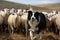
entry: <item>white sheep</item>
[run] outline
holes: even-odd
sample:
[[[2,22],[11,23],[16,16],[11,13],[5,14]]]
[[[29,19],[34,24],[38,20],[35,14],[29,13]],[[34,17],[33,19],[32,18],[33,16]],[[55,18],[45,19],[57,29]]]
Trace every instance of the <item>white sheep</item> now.
[[[0,16],[1,14],[4,19],[4,24],[8,25],[7,24],[7,21],[8,17],[10,14],[9,9],[8,8],[4,8],[4,11],[0,11]]]
[[[59,31],[56,32],[59,32],[58,34],[60,35],[60,18],[60,14],[57,14],[56,18],[55,23],[56,26]]]
[[[49,18],[59,13],[58,12],[58,11],[53,10],[53,12],[48,13],[48,16]]]
[[[48,18],[52,23],[52,31],[57,34],[59,34],[60,30],[60,14],[57,14],[53,16],[49,18]]]
[[[25,25],[25,24],[27,21],[27,15],[29,14],[25,13],[21,16],[20,15],[21,23]]]
[[[4,17],[3,19],[3,16],[0,15],[0,25],[2,25],[3,21]]]
[[[18,10],[17,13],[17,14],[21,16],[22,15],[23,15],[22,9],[16,9]]]
[[[3,28],[3,24],[4,18],[1,14],[0,17],[0,30],[2,31],[5,30],[1,28]]]
[[[48,17],[48,13],[46,12],[41,12],[47,17]]]
[[[23,9],[23,13],[27,13],[27,10],[25,9]]]
[[[20,23],[22,27],[22,30],[25,34],[26,32],[26,40],[27,38],[27,21],[28,13],[23,13],[22,17],[21,15],[20,18]]]
[[[9,9],[6,8],[5,7],[3,12],[1,9],[0,14],[1,15],[4,17],[9,14]]]
[[[16,13],[16,11],[13,7],[10,11],[11,14]]]
[[[8,18],[8,24],[11,29],[10,32],[11,34],[11,30],[13,35],[14,29],[14,28],[18,28],[19,23],[20,19],[19,21],[18,16],[15,12],[14,14],[11,14]]]

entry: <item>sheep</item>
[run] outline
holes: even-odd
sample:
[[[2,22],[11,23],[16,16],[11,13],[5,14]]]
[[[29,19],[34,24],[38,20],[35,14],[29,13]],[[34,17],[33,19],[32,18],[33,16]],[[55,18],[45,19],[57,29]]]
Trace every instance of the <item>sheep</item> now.
[[[7,21],[8,17],[10,14],[9,9],[8,8],[4,8],[4,11],[0,11],[0,14],[3,18],[3,29],[4,31],[7,30],[8,22]]]
[[[27,10],[25,9],[23,9],[23,13],[27,13]]]
[[[2,15],[4,17],[9,14],[9,9],[5,8],[4,7],[4,11],[0,11],[0,15]]]
[[[58,14],[58,11],[54,10],[53,11],[54,16],[56,14]]]
[[[15,12],[14,14],[9,15],[8,20],[8,24],[10,29],[10,33],[14,34],[12,33],[14,33],[14,28],[18,28],[19,23],[20,19],[19,21],[18,16]]]
[[[48,17],[48,13],[46,12],[41,12],[47,17]]]
[[[51,21],[56,18],[56,17],[58,13],[58,11],[52,10],[54,11],[48,14],[48,19]]]
[[[26,29],[23,31],[26,31],[27,27],[27,19],[28,13],[23,13],[22,17],[21,15],[20,18],[20,24],[22,25],[23,29]]]
[[[49,13],[46,12],[41,12],[45,15]]]
[[[22,9],[16,9],[18,10],[17,14],[21,16],[22,15],[23,15]]]
[[[2,25],[3,27],[2,23],[3,25],[3,20],[4,20],[3,16],[0,15],[0,31],[3,31],[2,27],[3,29]]]
[[[3,16],[0,15],[0,26],[3,22]]]
[[[20,28],[19,29],[20,29],[20,32],[22,32],[24,34],[24,36],[26,36],[26,39],[27,39],[27,16],[28,16],[28,13],[23,13],[23,15],[19,16],[19,20],[21,21],[19,23],[20,24]],[[25,34],[26,34],[26,35]]]
[[[55,15],[54,15],[50,17],[47,18],[51,21],[53,21],[55,19],[56,19],[57,14]]]
[[[58,11],[53,10],[53,12],[48,13],[48,18],[49,18],[59,13],[58,12]]]
[[[51,31],[55,33],[55,34],[59,34],[60,30],[60,21],[59,17],[60,19],[60,14],[57,14],[49,18],[48,19],[52,22]]]
[[[16,13],[16,11],[13,7],[10,11],[11,14]]]
[[[57,14],[56,18],[55,23],[57,30],[56,29],[57,34],[59,34],[60,36],[60,14]]]

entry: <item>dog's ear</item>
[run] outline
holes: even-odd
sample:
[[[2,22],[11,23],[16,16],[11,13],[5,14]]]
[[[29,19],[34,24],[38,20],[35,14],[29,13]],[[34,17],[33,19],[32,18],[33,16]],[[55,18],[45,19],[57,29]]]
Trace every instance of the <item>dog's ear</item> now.
[[[36,17],[37,16],[41,14],[39,12],[35,12]]]
[[[38,13],[40,12],[36,12],[34,13]]]
[[[38,13],[40,12],[36,12],[34,13]]]
[[[28,11],[28,13],[32,13],[32,11]]]

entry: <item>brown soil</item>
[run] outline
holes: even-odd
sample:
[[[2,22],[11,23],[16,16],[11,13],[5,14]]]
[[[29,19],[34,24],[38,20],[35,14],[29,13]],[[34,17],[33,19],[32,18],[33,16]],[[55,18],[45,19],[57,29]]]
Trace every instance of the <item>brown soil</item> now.
[[[16,33],[15,33],[11,35],[8,34],[10,33],[2,33],[4,32],[0,33],[0,40],[30,40],[30,38],[28,39],[25,38],[27,37],[22,34]],[[38,40],[60,40],[60,36],[55,34],[51,32],[47,32],[43,34],[41,39],[39,38],[35,39]]]

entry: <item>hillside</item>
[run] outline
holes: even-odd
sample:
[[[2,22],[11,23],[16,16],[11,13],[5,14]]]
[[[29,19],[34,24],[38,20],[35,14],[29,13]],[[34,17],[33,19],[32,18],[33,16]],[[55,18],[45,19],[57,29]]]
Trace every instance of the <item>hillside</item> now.
[[[0,1],[0,9],[7,8],[16,8],[14,9],[20,8],[25,9],[23,8],[28,9],[30,8],[30,6],[35,10],[39,10],[44,11],[50,10],[49,9],[42,7],[38,7],[30,5],[22,4],[21,3],[17,3],[6,1]]]
[[[49,9],[56,10],[60,11],[60,3],[57,3],[53,4],[48,4],[36,5],[36,6],[40,7],[44,7]]]
[[[28,6],[23,4],[20,4],[12,2],[4,1],[0,1],[0,9],[5,8],[26,8],[27,7],[28,9]]]

